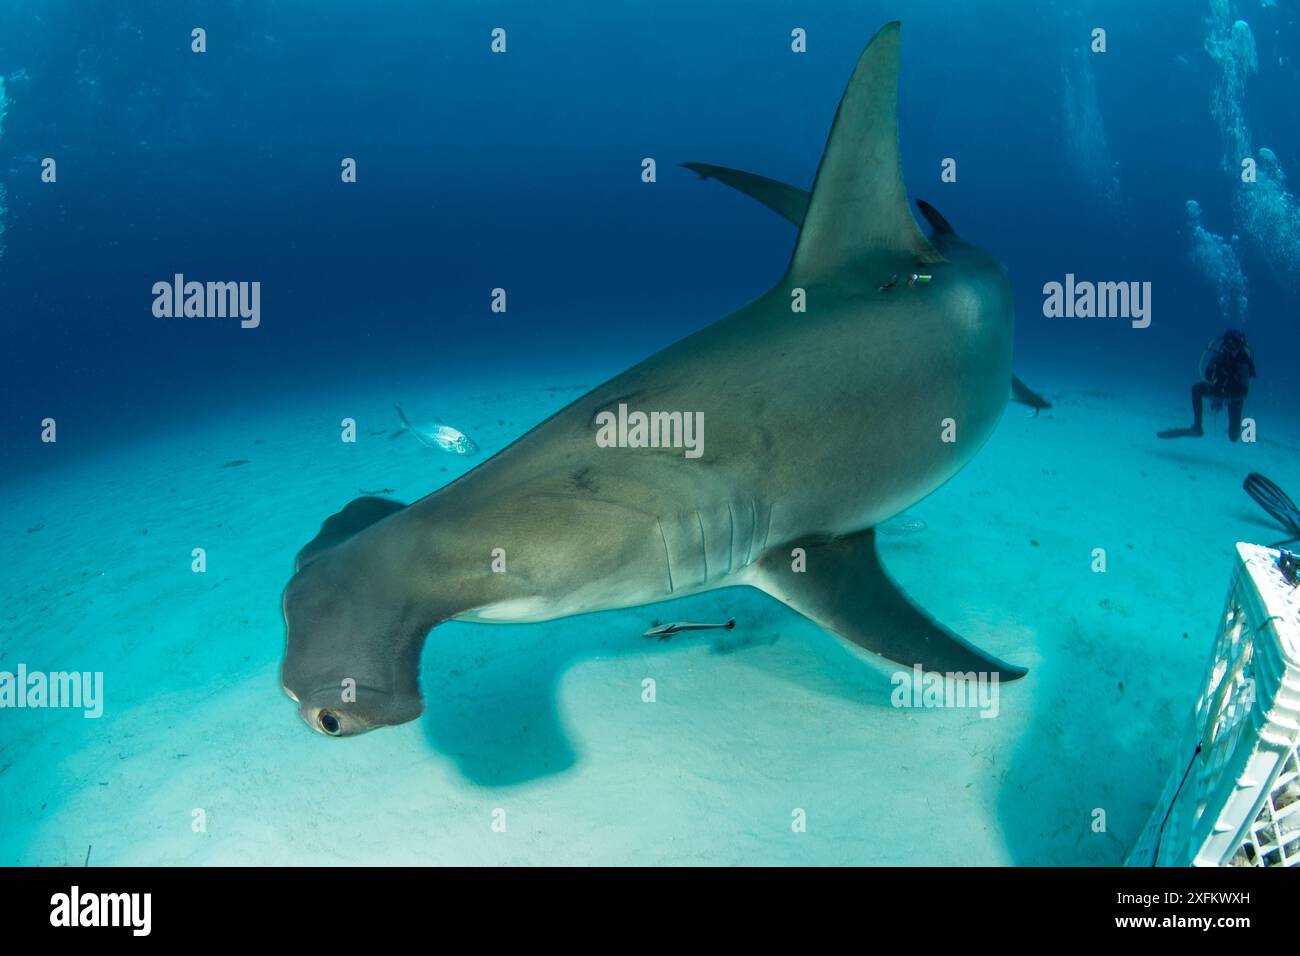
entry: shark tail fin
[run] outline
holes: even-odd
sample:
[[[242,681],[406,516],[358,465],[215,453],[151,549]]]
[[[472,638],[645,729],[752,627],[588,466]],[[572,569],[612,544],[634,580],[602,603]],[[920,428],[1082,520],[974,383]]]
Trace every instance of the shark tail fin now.
[[[876,549],[874,528],[857,534],[802,543],[808,563],[802,573],[791,570],[788,547],[774,548],[760,560],[756,586],[840,637],[909,669],[919,665],[924,671],[957,674],[997,674],[1002,681],[1016,680],[1027,672],[1024,668],[1006,663],[965,641],[913,604],[882,567]]]
[[[900,38],[900,25],[896,20],[883,27],[866,47],[847,85],[828,138],[789,269],[791,279],[806,282],[821,280],[851,266],[866,262],[876,263],[884,272],[905,270],[908,266],[940,263],[946,261],[921,232],[910,209],[901,171],[897,114]]]
[[[397,412],[401,421],[403,430],[407,430],[411,429],[411,425],[409,421],[400,406],[394,403],[394,408]]]

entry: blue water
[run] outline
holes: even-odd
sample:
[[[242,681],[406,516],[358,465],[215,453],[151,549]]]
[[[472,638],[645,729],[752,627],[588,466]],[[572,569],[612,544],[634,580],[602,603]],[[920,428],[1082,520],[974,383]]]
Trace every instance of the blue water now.
[[[302,726],[274,680],[284,635],[277,602],[297,548],[358,490],[386,488],[410,502],[469,467],[387,435],[340,450],[335,424],[349,414],[374,433],[393,429],[392,401],[458,424],[491,454],[586,388],[751,300],[784,272],[796,231],[757,204],[676,164],[710,161],[810,187],[843,86],[864,44],[887,19],[904,21],[899,130],[907,186],[1009,267],[1017,303],[1016,369],[1059,407],[1039,421],[1015,418],[925,516],[926,531],[885,545],[951,622],[995,632],[1014,615],[1003,650],[1033,657],[1047,689],[1018,731],[944,714],[945,727],[988,789],[953,826],[957,862],[1117,862],[1140,826],[1169,765],[1144,759],[1182,726],[1217,613],[1233,539],[1268,536],[1237,486],[1252,467],[1299,488],[1292,371],[1300,268],[1300,25],[1292,3],[841,2],[437,3],[9,2],[0,11],[0,206],[0,422],[1,666],[105,667],[136,709],[129,715],[0,714],[0,803],[3,862],[72,863],[93,843],[100,862],[270,862],[252,850],[272,838],[249,823],[219,849],[190,847],[187,814],[242,765],[249,818],[345,766],[443,795],[449,842],[417,854],[403,818],[380,827],[322,807],[306,838],[289,816],[271,825],[288,860],[328,860],[334,836],[360,841],[351,859],[371,861],[574,862],[941,862],[912,772],[942,774],[940,791],[961,791],[974,769],[945,770],[953,755],[910,753],[884,679],[859,676],[863,663],[755,594],[706,595],[698,614],[733,614],[740,605],[762,622],[742,643],[647,648],[635,627],[589,621],[493,632],[456,625],[423,673],[433,713],[420,725],[350,741],[347,763]],[[1231,323],[1247,329],[1261,370],[1247,409],[1265,424],[1264,444],[1151,448],[1154,428],[1187,423],[1186,394],[1204,344]],[[726,689],[728,666],[763,675],[735,699],[649,727],[616,710],[598,731],[602,687],[647,654],[705,697]],[[1119,604],[1044,561],[1042,543],[1088,550],[1094,527],[1110,526],[1153,561],[1170,539],[1193,549],[1194,581],[1133,572]],[[1151,282],[1153,323],[1043,317],[1043,286],[1068,274],[1101,281]],[[261,321],[154,317],[152,285],[174,276],[261,282]],[[739,808],[763,803],[781,830],[800,795],[753,792],[777,781],[803,781],[843,830],[780,848]],[[179,774],[189,788],[149,815],[183,814],[176,838],[109,836],[138,819],[128,800],[102,800],[101,787],[157,794]],[[537,839],[515,850],[482,849],[473,823],[504,794],[526,807]],[[228,521],[229,593],[188,591],[188,549]],[[957,597],[927,579],[952,548],[997,547],[1014,536],[1025,553],[977,552],[984,590]],[[200,751],[221,690],[234,694],[237,734],[267,741],[258,753]],[[1084,815],[1100,801],[1114,806],[1115,834],[1103,841],[1057,836],[1065,806]],[[1128,710],[1065,705],[1082,670],[1101,687],[1127,680]],[[1224,157],[1243,144],[1275,155],[1264,188],[1248,194]],[[876,822],[854,818],[859,773],[887,775]],[[147,717],[156,696],[164,724],[193,729],[187,766]],[[559,814],[593,814],[581,839],[554,822]],[[127,784],[103,768],[134,755],[142,768]],[[1052,794],[1051,809],[1025,825],[1033,792]],[[120,576],[92,594],[81,573]],[[982,811],[998,823],[960,843]],[[1106,53],[1088,51],[1092,28],[1106,28]],[[1025,579],[1048,595],[1017,607]],[[492,28],[507,29],[507,53],[490,52]],[[698,720],[705,713],[722,728],[711,747]],[[792,28],[807,30],[808,53],[790,51]],[[957,182],[939,181],[944,157],[958,160]],[[356,158],[357,182],[340,182],[342,158]],[[40,441],[44,418],[57,419],[58,443]],[[207,53],[190,51],[192,28],[206,29]],[[507,289],[508,312],[489,309],[495,287]],[[657,160],[657,182],[641,181],[643,158]],[[57,161],[57,182],[40,181],[44,158]],[[456,680],[485,666],[473,693]],[[848,730],[867,708],[872,731]],[[615,799],[642,812],[597,810]],[[1223,514],[1187,515],[1222,500]]]

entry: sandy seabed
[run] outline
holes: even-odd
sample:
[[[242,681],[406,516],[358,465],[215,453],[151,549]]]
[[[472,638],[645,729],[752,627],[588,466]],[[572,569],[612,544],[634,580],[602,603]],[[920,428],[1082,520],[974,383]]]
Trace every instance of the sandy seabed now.
[[[310,732],[278,684],[284,630],[278,602],[295,554],[328,515],[363,491],[415,501],[476,463],[383,434],[395,426],[394,398],[414,414],[431,403],[379,390],[317,407],[269,407],[263,416],[173,433],[0,483],[0,670],[103,671],[106,709],[98,720],[74,710],[0,710],[0,864],[120,864],[639,864],[1115,864],[1125,857],[1178,757],[1172,750],[1190,712],[1226,591],[1236,540],[1267,542],[1284,537],[1240,490],[1245,473],[1258,469],[1298,494],[1296,423],[1262,422],[1259,443],[1231,445],[1218,433],[1200,440],[1156,441],[1154,431],[1186,422],[1183,396],[1136,400],[1092,389],[1045,388],[1057,406],[1036,417],[1010,405],[992,441],[958,477],[905,514],[925,529],[880,537],[885,564],[919,604],[977,645],[1031,670],[1024,680],[1000,688],[999,712],[891,707],[893,667],[856,650],[757,591],[734,588],[672,603],[532,625],[444,624],[429,638],[421,665],[426,714],[414,723],[340,741]],[[575,381],[444,398],[437,412],[492,453],[580,393]],[[737,629],[652,641],[640,636],[653,620],[733,618]],[[340,443],[337,422],[348,414],[359,421],[359,442]],[[206,548],[207,573],[191,572],[192,548]],[[1092,571],[1094,548],[1106,549],[1106,573]],[[656,702],[641,701],[644,678],[656,681]],[[806,832],[791,828],[796,810],[806,815]]]

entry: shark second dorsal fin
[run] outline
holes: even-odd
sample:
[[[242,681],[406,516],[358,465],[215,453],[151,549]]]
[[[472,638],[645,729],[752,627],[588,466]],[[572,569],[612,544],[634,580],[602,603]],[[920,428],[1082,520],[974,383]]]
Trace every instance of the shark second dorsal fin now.
[[[900,25],[895,20],[881,29],[865,49],[847,86],[836,115],[817,174],[789,271],[794,280],[807,282],[825,279],[844,269],[871,259],[913,259],[918,265],[945,261],[920,231],[908,204],[899,155],[897,112]]]
[[[917,200],[917,205],[932,229],[932,239],[936,241],[945,238],[956,238],[955,230],[942,214],[931,204],[924,200]]]

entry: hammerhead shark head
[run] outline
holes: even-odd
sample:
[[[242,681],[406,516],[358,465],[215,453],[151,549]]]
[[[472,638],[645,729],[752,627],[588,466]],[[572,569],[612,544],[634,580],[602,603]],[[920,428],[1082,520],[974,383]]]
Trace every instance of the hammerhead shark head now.
[[[429,632],[444,621],[527,622],[640,605],[736,585],[758,587],[840,637],[907,668],[1013,680],[1026,672],[972,646],[916,607],[889,578],[878,559],[873,528],[927,496],[962,468],[992,434],[1012,389],[1013,303],[1007,272],[990,253],[962,240],[932,206],[919,205],[934,232],[924,237],[910,211],[901,171],[896,128],[900,25],[890,22],[867,45],[843,95],[811,193],[749,173],[709,166],[691,167],[752,195],[800,227],[789,269],[774,287],[749,304],[588,392],[464,476],[410,505],[377,497],[360,497],[332,516],[300,554],[282,600],[288,638],[281,680],[309,727],[335,737],[414,720],[424,710],[418,686],[419,657]],[[699,458],[682,454],[683,424],[709,432]]]

